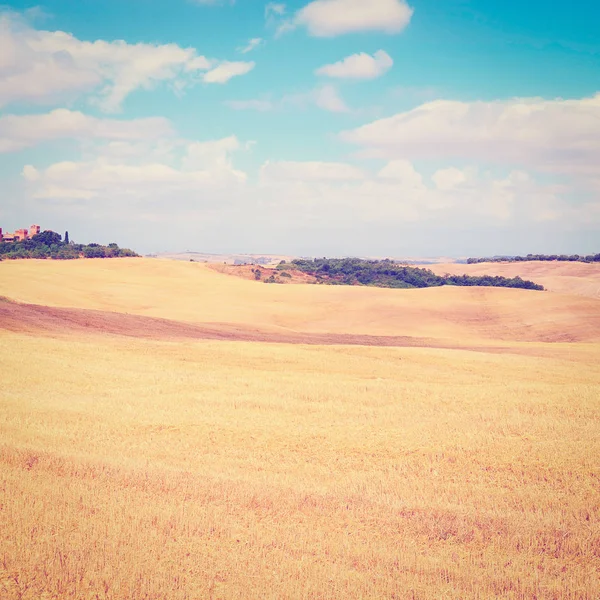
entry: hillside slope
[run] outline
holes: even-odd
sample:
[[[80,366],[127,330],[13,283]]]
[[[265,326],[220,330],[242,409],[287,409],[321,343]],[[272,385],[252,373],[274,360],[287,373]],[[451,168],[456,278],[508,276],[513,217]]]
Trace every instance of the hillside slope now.
[[[195,323],[230,324],[267,332],[290,332],[403,336],[451,340],[556,341],[600,341],[600,305],[597,300],[575,296],[511,289],[443,287],[420,290],[398,290],[358,287],[303,285],[289,286],[273,286],[220,274],[200,264],[144,259],[121,259],[114,261],[75,261],[71,262],[27,261],[3,262],[0,266],[0,295],[21,302],[54,307],[66,307],[125,313]]]
[[[520,276],[525,279],[530,279],[542,285],[549,291],[565,294],[571,294],[600,299],[600,263],[564,262],[550,262],[532,261],[528,262],[462,264],[442,264],[427,266],[436,274],[464,274],[477,276],[486,275],[495,275],[507,277]]]

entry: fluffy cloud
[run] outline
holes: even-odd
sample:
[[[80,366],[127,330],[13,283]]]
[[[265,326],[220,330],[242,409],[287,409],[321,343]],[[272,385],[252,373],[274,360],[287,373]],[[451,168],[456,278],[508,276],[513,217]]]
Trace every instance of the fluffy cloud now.
[[[261,168],[260,191],[263,208],[270,212],[286,209],[291,220],[321,222],[330,218],[350,224],[364,223],[399,224],[415,221],[434,222],[447,225],[457,223],[472,225],[484,223],[500,227],[518,222],[581,221],[599,215],[591,203],[580,210],[569,205],[563,197],[564,188],[538,182],[528,174],[520,171],[512,171],[503,176],[480,173],[474,168],[461,170],[450,168],[437,171],[430,179],[417,171],[411,162],[403,160],[389,161],[377,174],[372,174],[351,165],[343,163],[299,162],[268,162]]]
[[[0,117],[0,152],[11,152],[35,145],[42,142],[66,138],[82,140],[90,139],[130,141],[158,139],[172,134],[171,126],[168,120],[160,117],[129,120],[103,119],[92,117],[79,112],[62,109],[57,109],[49,113],[36,115],[8,115]]]
[[[379,77],[388,71],[393,65],[393,60],[385,51],[379,50],[372,56],[365,53],[360,53],[352,55],[340,61],[333,64],[326,65],[316,70],[317,75],[335,78],[356,79],[373,79]]]
[[[396,158],[374,172],[346,163],[311,161],[268,161],[262,165],[256,185],[234,166],[234,157],[248,147],[232,135],[218,140],[190,141],[179,139],[97,141],[76,160],[63,160],[45,168],[25,164],[21,174],[31,210],[61,212],[79,211],[84,221],[90,214],[108,221],[115,216],[159,222],[169,218],[173,226],[187,227],[191,219],[207,228],[207,223],[228,223],[228,231],[246,231],[247,222],[258,213],[269,214],[269,231],[327,226],[333,231],[373,229],[385,231],[415,222],[426,228],[459,226],[477,229],[482,226],[500,231],[507,227],[526,224],[543,228],[545,223],[600,225],[600,210],[597,203],[568,204],[563,187],[537,181],[532,175],[521,171],[511,171],[500,174],[482,173],[474,168],[459,169],[452,167],[438,170],[430,177],[418,171],[411,162]]]
[[[342,163],[311,161],[304,162],[282,161],[267,161],[260,170],[261,181],[264,183],[299,181],[306,182],[334,182],[332,181],[344,182],[362,180],[366,177],[364,173],[361,169],[348,164]]]
[[[226,182],[226,178],[220,178],[213,172],[200,170],[196,171],[185,171],[161,164],[129,165],[114,165],[97,162],[65,162],[55,164],[37,175],[36,181],[38,185],[33,197],[40,199],[67,200],[75,199],[90,200],[101,199],[109,193],[116,196],[127,197],[143,202],[145,196],[149,199],[158,197],[167,198],[169,193],[196,193]],[[163,209],[169,210],[165,205]]]
[[[350,112],[350,110],[338,93],[336,89],[332,86],[327,85],[317,89],[313,92],[314,102],[320,108],[331,112],[342,113]]]
[[[488,228],[514,227],[538,223],[541,232],[548,222],[556,227],[600,225],[600,210],[597,202],[586,202],[584,198],[570,204],[567,187],[536,180],[533,174],[515,170],[489,172],[453,166],[438,169],[430,177],[405,158],[393,158],[373,171],[342,162],[299,161],[267,161],[260,170],[257,185],[233,164],[235,157],[249,147],[234,136],[208,141],[191,141],[177,137],[164,119],[131,121],[92,118],[73,111],[55,111],[47,115],[3,117],[0,121],[1,136],[15,147],[30,145],[38,141],[69,137],[79,141],[81,151],[78,157],[59,160],[45,169],[30,163],[22,168],[22,181],[29,209],[38,212],[51,211],[69,215],[80,210],[82,223],[90,214],[114,223],[114,216],[157,221],[169,218],[175,226],[197,220],[203,223],[231,223],[241,231],[256,211],[269,213],[269,222],[274,230],[327,225],[335,230],[362,228],[364,223],[382,231],[416,221],[432,228],[458,225],[476,230],[483,225]]]
[[[467,177],[464,171],[453,167],[449,168],[441,169],[435,172],[432,178],[437,188],[441,190],[449,190],[453,189],[467,181]]]
[[[331,37],[343,34],[368,31],[378,31],[389,34],[395,34],[400,32],[409,24],[414,10],[403,0],[338,0],[315,0],[297,12],[292,23],[283,24],[285,29],[297,26],[305,26],[311,35],[319,37]]]
[[[215,68],[207,72],[203,77],[203,81],[207,83],[215,83],[224,84],[234,77],[246,74],[255,68],[255,62],[224,62]]]
[[[424,185],[422,176],[416,170],[411,162],[404,160],[394,160],[385,165],[378,173],[378,177],[384,180],[393,181],[401,185],[407,189],[413,189],[422,190]]]
[[[58,162],[41,171],[32,165],[25,165],[22,175],[28,183],[31,196],[36,199],[69,204],[73,201],[99,202],[104,204],[110,201],[131,203],[131,207],[150,204],[162,212],[171,210],[173,202],[201,204],[206,208],[216,208],[210,205],[219,195],[244,183],[247,174],[234,168],[230,156],[242,147],[235,135],[227,138],[205,142],[182,142],[163,153],[155,153],[152,144],[126,145],[127,152],[118,151],[113,153],[111,148],[99,148],[97,154],[87,160]]]
[[[245,180],[245,174],[235,170],[232,164],[232,154],[241,149],[241,144],[236,136],[230,136],[219,140],[213,140],[205,142],[192,142],[187,146],[186,153],[182,161],[182,168],[187,171],[192,171],[204,169],[209,169],[213,172],[229,173],[241,180]]]
[[[581,174],[596,172],[600,161],[600,93],[590,98],[571,100],[516,99],[507,101],[483,102],[434,101],[422,105],[412,110],[370,123],[341,135],[345,141],[361,146],[366,154],[386,158],[415,158],[461,159],[525,165],[554,172]]]
[[[12,15],[0,15],[0,106],[21,102],[48,103],[92,93],[95,103],[106,112],[118,111],[126,97],[136,89],[148,89],[162,82],[169,82],[178,90],[198,80],[198,73],[205,72],[204,81],[211,83],[223,83],[233,76],[249,72],[249,63],[222,63],[202,57],[194,48],[183,48],[175,44],[158,45],[141,43],[129,44],[123,41],[82,41],[70,34],[60,31],[36,31]]]

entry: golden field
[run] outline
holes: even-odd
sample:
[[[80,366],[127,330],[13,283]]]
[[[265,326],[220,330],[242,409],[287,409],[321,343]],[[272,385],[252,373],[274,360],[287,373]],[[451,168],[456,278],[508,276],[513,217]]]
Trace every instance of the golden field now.
[[[456,288],[418,290],[266,285],[223,275],[198,264],[126,259],[109,261],[17,261],[0,263],[0,297],[0,330],[0,599],[394,598],[433,599],[599,599],[600,595],[600,301],[568,293]]]

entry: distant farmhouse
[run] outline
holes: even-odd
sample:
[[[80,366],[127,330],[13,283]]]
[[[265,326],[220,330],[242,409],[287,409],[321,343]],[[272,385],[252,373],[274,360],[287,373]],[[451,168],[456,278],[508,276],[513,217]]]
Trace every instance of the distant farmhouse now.
[[[17,242],[27,240],[40,233],[40,225],[31,225],[29,229],[19,229],[12,233],[3,234],[2,228],[0,228],[0,242]]]

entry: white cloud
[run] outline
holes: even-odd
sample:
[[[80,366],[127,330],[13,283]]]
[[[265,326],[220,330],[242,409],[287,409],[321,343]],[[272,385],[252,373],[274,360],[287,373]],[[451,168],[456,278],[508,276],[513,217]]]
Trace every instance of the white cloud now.
[[[337,181],[342,182],[362,180],[365,178],[365,173],[360,169],[354,166],[343,163],[311,161],[304,162],[284,161],[268,161],[261,167],[261,181],[266,182],[287,182],[291,181],[314,182],[330,182]]]
[[[432,178],[438,189],[443,190],[450,190],[466,182],[467,178],[465,172],[452,166],[451,168],[441,169],[435,172]]]
[[[6,115],[0,117],[0,152],[12,152],[36,145],[37,143],[66,138],[82,140],[89,139],[118,140],[125,141],[150,140],[172,135],[172,129],[168,120],[160,117],[122,120],[91,117],[80,112],[63,109],[57,109],[49,113],[34,115]]]
[[[400,183],[403,187],[415,189],[420,189],[424,186],[422,177],[415,169],[413,165],[409,161],[403,160],[395,160],[388,163],[379,171],[378,176],[383,179],[390,180]]]
[[[71,34],[60,31],[37,31],[11,14],[0,15],[0,106],[21,102],[29,102],[47,104],[88,94],[103,111],[117,112],[129,94],[138,89],[149,89],[161,83],[170,82],[177,91],[195,82],[198,73],[212,69],[213,76],[204,81],[220,83],[229,79],[213,73],[227,73],[233,63],[223,63],[223,69],[219,70],[219,62],[199,55],[194,48],[183,48],[175,44],[154,45],[145,43],[129,44],[121,40],[111,42],[102,40],[91,42],[79,40]],[[248,73],[238,66],[238,74]]]
[[[481,173],[473,168],[458,169],[451,167],[437,170],[432,177],[427,177],[408,161],[394,158],[374,173],[349,163],[314,161],[268,161],[260,168],[257,185],[233,165],[236,154],[251,149],[252,143],[242,143],[235,135],[216,140],[190,141],[179,139],[94,141],[79,159],[60,161],[44,169],[26,164],[21,172],[28,199],[40,210],[83,210],[108,219],[115,213],[150,220],[172,219],[174,224],[189,218],[222,223],[224,219],[235,228],[258,212],[268,212],[271,226],[277,228],[312,226],[333,223],[332,228],[361,227],[365,224],[387,228],[417,221],[450,227],[454,224],[465,226],[508,227],[512,224],[555,222],[580,224],[600,221],[600,212],[592,202],[575,207],[566,201],[564,188],[539,182],[531,175],[520,170],[499,174]]]
[[[115,156],[101,148],[87,160],[58,162],[41,171],[32,165],[25,165],[22,174],[29,186],[31,197],[40,200],[51,200],[57,202],[77,200],[98,203],[130,202],[137,206],[162,202],[162,206],[156,207],[161,211],[171,211],[173,202],[201,203],[205,206],[225,190],[231,190],[245,182],[247,174],[234,168],[230,156],[242,147],[235,135],[227,138],[205,142],[185,142],[181,139],[177,152],[161,156],[158,162],[151,144],[137,147],[137,152],[124,153]]]
[[[474,225],[476,223],[504,227],[517,222],[538,222],[562,219],[580,223],[583,214],[588,219],[596,215],[591,204],[581,210],[572,208],[562,197],[564,189],[538,182],[527,173],[514,171],[502,176],[478,173],[476,169],[468,168],[462,171],[461,183],[443,189],[417,171],[409,161],[395,160],[388,163],[375,175],[345,163],[299,162],[266,162],[261,169],[259,191],[263,208],[275,218],[272,211],[286,211],[286,217],[293,221],[321,223],[331,217],[341,225],[362,223],[400,224],[414,221],[435,222],[449,226],[454,223]]]
[[[386,158],[462,159],[524,165],[559,173],[590,175],[597,171],[600,160],[600,93],[591,98],[571,100],[515,99],[507,101],[483,102],[433,101],[412,109],[340,134],[343,140],[361,146],[364,154]]]
[[[317,89],[313,92],[315,104],[320,108],[331,112],[342,113],[350,112],[350,110],[333,86],[327,85]]]
[[[263,39],[261,38],[251,38],[245,46],[239,49],[239,51],[243,54],[249,53],[250,52],[259,46],[263,43]]]
[[[377,31],[389,34],[395,34],[400,32],[409,24],[414,10],[403,0],[315,0],[297,12],[292,22],[288,23],[285,27],[305,26],[311,35],[319,37],[330,37],[350,33],[370,31]]]
[[[23,169],[22,174],[24,178],[30,181],[37,181],[40,177],[40,173],[36,168],[31,165],[25,165]]]
[[[314,72],[318,75],[335,78],[358,79],[373,79],[381,76],[387,72],[393,65],[393,60],[385,51],[379,50],[372,56],[365,53],[360,53],[349,56],[341,61],[321,67]]]
[[[255,68],[255,62],[224,62],[215,68],[207,72],[203,77],[203,81],[207,83],[215,83],[224,84],[234,77],[246,74]]]
[[[193,171],[210,169],[212,173],[228,173],[242,180],[246,179],[244,173],[234,170],[231,158],[232,154],[241,148],[241,144],[236,136],[231,136],[218,140],[213,140],[205,142],[192,142],[187,146],[187,150],[182,162],[182,169],[186,171]]]

